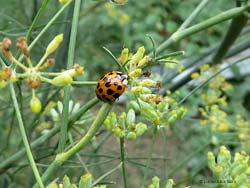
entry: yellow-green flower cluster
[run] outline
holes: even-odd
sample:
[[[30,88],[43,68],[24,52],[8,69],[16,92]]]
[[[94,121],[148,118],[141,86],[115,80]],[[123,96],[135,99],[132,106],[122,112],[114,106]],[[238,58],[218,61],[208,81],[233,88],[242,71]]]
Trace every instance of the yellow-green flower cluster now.
[[[139,136],[143,135],[147,130],[148,129],[146,124],[139,122],[140,123],[136,123],[135,111],[132,109],[131,109],[126,113],[127,112],[122,112],[120,116],[117,118],[116,114],[113,112],[109,113],[109,114],[105,120],[104,122],[104,126],[106,130],[111,132],[118,137],[123,138],[129,139],[130,140],[134,140]]]
[[[215,156],[212,152],[208,152],[208,166],[211,170],[213,173],[214,179],[215,177],[219,184],[219,182],[228,182],[226,183],[227,184],[223,183],[220,185],[229,188],[238,188],[240,187],[249,188],[250,182],[250,177],[249,179],[250,172],[250,168],[249,155],[247,155],[244,151],[235,153],[233,161],[231,158],[232,158],[230,151],[224,146],[221,146],[216,160]]]
[[[149,188],[160,188],[160,179],[156,176],[155,175],[152,179],[152,183],[147,187]],[[165,187],[166,188],[173,188],[174,182],[174,180],[172,179],[168,179],[166,184]],[[186,188],[190,188],[188,187],[183,187]]]
[[[199,108],[200,112],[201,112],[202,116],[204,119],[201,120],[201,124],[204,125],[211,125],[211,130],[213,131],[217,131],[224,132],[228,131],[230,127],[230,123],[228,119],[227,118],[227,114],[223,110],[222,111],[218,105],[214,104],[215,105],[210,106],[206,109],[207,108]]]
[[[143,68],[149,64],[152,63],[153,59],[145,54],[145,49],[143,46],[138,48],[137,52],[133,54],[128,52],[130,51],[126,48],[124,48],[118,60],[125,68],[129,75],[129,83],[131,87],[130,92],[130,98],[132,99],[129,104],[131,108],[132,108],[137,112],[145,119],[149,120],[151,122],[156,125],[168,125],[172,123],[177,120],[181,119],[187,111],[187,109],[181,106],[177,106],[177,102],[169,96],[164,96],[157,94],[152,93],[156,90],[157,92],[161,87],[161,82],[150,78],[150,71],[146,71],[144,75]]]
[[[187,111],[186,107],[181,106],[177,106],[177,102],[172,98],[168,96],[162,97],[161,95],[151,94],[141,94],[137,100],[132,100],[130,103],[131,107],[132,107],[141,115],[143,119],[146,119],[156,125],[163,126],[168,126],[172,124],[174,122],[183,118],[183,117]]]
[[[55,64],[55,60],[51,58],[48,58],[51,54],[55,52],[55,51],[63,41],[63,34],[59,34],[49,43],[44,54],[40,60],[34,65],[32,62],[31,55],[27,43],[27,39],[24,37],[19,37],[16,42],[16,46],[22,53],[26,61],[26,64],[18,60],[12,55],[11,48],[12,41],[8,38],[4,38],[2,42],[0,42],[0,49],[9,61],[10,65],[1,67],[0,74],[0,89],[5,87],[8,83],[23,80],[27,81],[28,86],[32,89],[32,97],[30,103],[30,108],[33,113],[39,113],[42,109],[42,105],[39,99],[35,94],[35,90],[39,88],[42,82],[46,82],[52,84],[56,86],[63,86],[71,84],[73,81],[73,77],[79,75],[83,74],[84,68],[76,63],[71,69],[61,72],[41,72],[45,69],[54,65]],[[12,69],[12,64],[17,65],[23,71],[19,72],[15,72],[19,69]],[[53,78],[47,78],[51,76]]]
[[[104,6],[108,14],[111,18],[115,20],[122,26],[127,25],[125,24],[129,23],[130,19],[129,15],[122,11],[123,10],[117,9],[117,7],[116,6],[110,3],[106,3],[105,6]],[[117,2],[118,4],[118,1]]]
[[[93,179],[92,174],[88,173],[86,174],[82,176],[81,176],[80,180],[78,184],[71,183],[71,182],[68,176],[65,175],[62,181],[62,183],[58,183],[54,182],[47,186],[47,188],[106,188],[106,185],[95,186],[91,185],[93,184]]]
[[[241,115],[237,115],[236,118],[236,124],[235,122],[237,133],[238,131],[238,136],[241,143],[241,147],[245,150],[250,150],[250,121],[245,120]]]
[[[230,122],[227,118],[227,114],[223,109],[223,107],[227,106],[227,98],[224,92],[229,90],[232,89],[232,85],[230,84],[225,80],[224,76],[220,74],[220,75],[215,76],[209,83],[207,88],[203,90],[203,92],[201,95],[202,103],[202,107],[198,108],[201,113],[202,117],[201,124],[203,125],[207,125],[205,124],[211,125],[211,130],[214,131],[219,131],[224,132],[228,131],[230,126]],[[218,67],[211,67],[207,64],[205,64],[200,67],[200,73],[195,72],[191,76],[191,78],[200,82],[200,83],[204,83],[210,77],[214,74],[215,74],[218,69]]]

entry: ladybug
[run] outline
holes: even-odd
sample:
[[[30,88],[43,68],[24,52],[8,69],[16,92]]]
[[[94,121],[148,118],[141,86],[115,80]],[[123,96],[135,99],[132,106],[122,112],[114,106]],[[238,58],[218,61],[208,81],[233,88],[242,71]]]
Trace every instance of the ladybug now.
[[[113,102],[121,96],[124,91],[126,87],[128,80],[128,76],[125,74],[121,72],[117,71],[111,71],[102,76],[98,81],[96,87],[96,94],[99,99],[104,102]]]

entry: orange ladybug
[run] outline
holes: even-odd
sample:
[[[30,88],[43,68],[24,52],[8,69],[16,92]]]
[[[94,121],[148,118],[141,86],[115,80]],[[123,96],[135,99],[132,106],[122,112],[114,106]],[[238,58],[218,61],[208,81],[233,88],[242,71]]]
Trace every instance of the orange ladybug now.
[[[99,99],[104,102],[113,102],[120,97],[125,90],[126,87],[128,82],[128,76],[125,74],[121,72],[117,71],[111,71],[102,76],[98,81],[96,87],[96,94]]]

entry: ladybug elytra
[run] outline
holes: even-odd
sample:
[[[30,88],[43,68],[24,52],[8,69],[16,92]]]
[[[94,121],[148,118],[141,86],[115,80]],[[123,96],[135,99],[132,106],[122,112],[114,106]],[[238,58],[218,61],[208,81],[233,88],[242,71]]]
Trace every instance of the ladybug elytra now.
[[[96,94],[99,99],[104,102],[113,102],[120,97],[125,90],[128,81],[128,77],[127,75],[122,73],[123,72],[115,71],[111,71],[102,76],[98,81],[96,87]]]

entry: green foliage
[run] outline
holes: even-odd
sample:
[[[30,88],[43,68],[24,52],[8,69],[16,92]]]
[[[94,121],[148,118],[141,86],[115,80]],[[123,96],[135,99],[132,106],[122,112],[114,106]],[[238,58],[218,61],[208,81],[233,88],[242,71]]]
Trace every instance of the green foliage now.
[[[215,184],[209,182],[216,181],[219,187],[248,187],[250,142],[249,97],[249,65],[242,62],[249,62],[249,26],[237,20],[249,17],[250,4],[248,0],[241,1],[173,0],[156,1],[152,0],[137,1],[129,0],[86,0],[32,1],[26,0],[12,1],[1,2],[0,15],[0,101],[0,187],[50,187],[79,188],[130,187],[169,188],[173,187],[212,188]],[[123,94],[115,102],[105,103],[95,97],[94,87],[102,74],[113,70],[120,71],[128,75],[128,84]],[[237,27],[237,32],[226,34],[233,19]],[[214,66],[213,58],[225,61],[228,65],[220,64]],[[233,181],[228,184],[217,182],[227,180]],[[235,153],[233,161],[230,153]],[[216,158],[213,153],[219,153]]]

